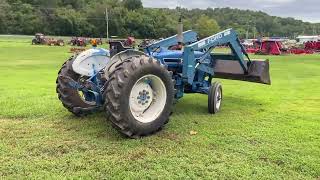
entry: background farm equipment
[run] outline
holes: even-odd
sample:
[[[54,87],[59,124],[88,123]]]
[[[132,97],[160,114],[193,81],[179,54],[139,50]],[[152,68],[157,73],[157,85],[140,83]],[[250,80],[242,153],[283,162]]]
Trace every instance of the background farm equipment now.
[[[99,45],[103,45],[103,41],[102,38],[93,38],[89,40],[92,41],[96,41],[96,44]]]
[[[34,35],[36,36],[34,37],[36,38],[32,39],[32,45],[41,45],[58,46],[63,46],[65,45],[63,40],[61,39],[48,38],[43,35],[45,34],[38,33]]]
[[[260,41],[256,41],[256,45],[257,43],[259,46],[259,48],[256,54],[265,55],[276,55],[287,54],[288,52],[286,48],[285,48],[280,40],[264,40]]]
[[[68,44],[72,46],[76,46],[83,47],[88,46],[86,45],[91,44],[92,41],[95,41],[97,45],[102,45],[103,43],[102,39],[100,38],[93,38],[77,37],[73,37],[69,42]]]
[[[292,48],[288,51],[292,54],[297,54],[295,55],[306,54],[313,54],[314,52],[314,51],[301,48]]]
[[[140,51],[144,51],[145,48],[150,45],[156,42],[156,40],[152,39],[144,39],[138,46],[138,47]]]
[[[69,42],[70,45],[75,46],[85,47],[87,45],[87,41],[86,38],[80,37],[73,37]]]
[[[32,45],[43,45],[47,44],[47,40],[43,34],[39,33],[35,34],[34,40],[33,38],[32,40]]]
[[[135,138],[152,134],[158,131],[167,123],[172,111],[173,103],[183,97],[185,93],[198,93],[208,95],[208,113],[215,114],[220,110],[223,98],[222,85],[218,82],[212,82],[214,77],[266,84],[271,84],[269,72],[269,60],[263,61],[251,60],[241,44],[237,34],[234,30],[230,29],[198,41],[198,34],[192,31],[180,32],[176,35],[144,47],[144,52],[134,50],[127,47],[120,41],[110,41],[110,51],[100,48],[95,48],[82,52],[78,56],[70,58],[62,67],[57,78],[57,92],[62,103],[68,110],[78,116],[104,109],[109,119],[119,132],[131,138]],[[216,54],[211,52],[220,45],[229,45],[232,54]],[[183,50],[170,50],[171,46],[185,44]],[[120,42],[121,46],[114,45]]]
[[[89,43],[93,46],[95,47],[99,45],[102,45],[103,43],[102,39],[100,38],[101,39],[94,38],[90,38],[92,39],[88,39]]]
[[[79,47],[74,47],[70,48],[70,53],[78,54],[86,50],[86,48],[85,48],[87,44],[89,44],[95,47],[98,45],[102,45],[103,44],[102,39],[98,39],[92,38],[93,39],[79,38],[72,38],[69,43],[69,44],[73,46],[77,46]]]
[[[293,54],[312,54],[320,52],[320,41],[307,41],[309,42],[305,42],[302,46],[305,46],[301,48],[302,47],[295,47],[290,49],[290,52]]]
[[[128,37],[127,39],[123,40],[109,40],[110,52],[111,56],[113,56],[118,53],[129,49],[134,49],[135,43],[135,38],[133,37]]]
[[[51,46],[64,46],[65,45],[63,40],[61,39],[55,40],[57,39],[51,38],[49,38],[48,41],[48,45]]]
[[[246,52],[260,55],[280,55],[289,53],[288,48],[283,44],[281,40],[275,39],[265,39],[261,40],[253,40],[253,44],[251,45],[247,45],[246,48]]]
[[[305,43],[305,50],[316,52],[320,52],[320,41],[309,41]]]
[[[83,47],[79,47],[79,48],[74,47],[69,49],[71,50],[69,52],[74,54],[78,54],[86,50],[87,50],[87,49]]]

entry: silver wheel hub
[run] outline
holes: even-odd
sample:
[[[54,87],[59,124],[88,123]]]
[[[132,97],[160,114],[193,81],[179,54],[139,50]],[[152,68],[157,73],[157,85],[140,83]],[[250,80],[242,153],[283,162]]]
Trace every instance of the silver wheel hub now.
[[[222,93],[220,88],[219,88],[216,94],[215,98],[216,102],[215,106],[217,107],[215,108],[219,110],[221,105],[222,97]]]
[[[133,105],[132,109],[137,112],[142,112],[148,108],[151,104],[153,100],[153,91],[150,85],[146,83],[138,83],[133,87],[132,92],[135,92],[131,95],[133,95],[131,98],[132,104]],[[135,93],[136,95],[135,97],[134,95]]]

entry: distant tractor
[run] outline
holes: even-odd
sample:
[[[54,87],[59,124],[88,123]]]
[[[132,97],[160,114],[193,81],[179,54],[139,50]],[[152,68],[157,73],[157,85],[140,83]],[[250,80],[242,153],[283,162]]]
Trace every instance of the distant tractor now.
[[[77,46],[84,47],[87,45],[87,41],[86,38],[80,37],[74,37],[70,40],[69,44],[73,46]]]
[[[64,46],[65,45],[63,40],[61,39],[55,40],[57,39],[50,38],[52,39],[48,39],[48,45],[51,46]]]
[[[96,41],[97,45],[103,45],[103,41],[102,38],[93,38],[89,40],[91,41],[89,42]]]
[[[92,41],[96,41],[97,46],[98,45],[102,45],[103,43],[102,39],[100,38],[93,38],[89,39],[91,38],[79,37],[73,37],[69,42],[68,44],[74,46],[84,47],[88,45],[89,43],[90,45]]]
[[[36,35],[35,33],[35,37],[32,41],[32,45],[41,45],[58,46],[63,46],[65,45],[63,40],[62,39],[58,39],[50,38],[45,37],[45,35],[41,33],[37,33]]]
[[[32,45],[43,45],[47,44],[47,41],[44,35],[45,34],[38,33],[36,34],[35,35],[34,39],[32,39]]]

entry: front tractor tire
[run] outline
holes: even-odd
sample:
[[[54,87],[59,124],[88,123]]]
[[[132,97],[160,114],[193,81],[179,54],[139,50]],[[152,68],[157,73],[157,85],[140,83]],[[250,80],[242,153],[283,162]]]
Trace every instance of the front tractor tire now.
[[[109,72],[109,77],[105,85],[104,95],[105,101],[105,109],[109,119],[119,132],[131,138],[137,138],[153,134],[159,131],[169,121],[169,117],[171,113],[174,99],[174,86],[171,75],[167,69],[156,60],[144,55],[138,56],[130,57],[119,64],[116,64],[112,72]]]
[[[212,84],[209,90],[208,97],[208,112],[211,114],[215,114],[219,112],[221,108],[222,102],[223,93],[222,92],[222,87],[221,83],[217,82],[216,82]]]
[[[77,82],[81,81],[83,77],[73,71],[72,66],[74,59],[72,56],[71,58],[64,63],[58,74],[58,77],[56,81],[56,91],[58,95],[59,100],[62,102],[63,106],[76,116],[81,117],[89,114],[98,110],[99,108],[94,101],[90,101],[87,99],[91,98],[92,100],[92,94],[89,98],[90,94],[86,95],[82,92],[74,88],[70,87],[70,81],[72,80],[76,82]]]

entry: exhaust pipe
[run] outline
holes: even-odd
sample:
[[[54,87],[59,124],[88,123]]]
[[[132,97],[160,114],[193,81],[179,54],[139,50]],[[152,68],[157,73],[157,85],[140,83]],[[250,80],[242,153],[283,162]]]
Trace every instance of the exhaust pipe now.
[[[178,21],[177,33],[178,31],[177,36],[177,41],[179,45],[182,45],[184,41],[183,32],[183,26],[182,19],[182,15],[180,15],[179,22]]]

